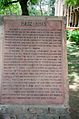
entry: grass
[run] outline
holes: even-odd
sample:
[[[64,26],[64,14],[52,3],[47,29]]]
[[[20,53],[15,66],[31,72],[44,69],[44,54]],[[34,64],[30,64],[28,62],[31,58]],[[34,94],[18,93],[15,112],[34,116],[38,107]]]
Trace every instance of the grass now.
[[[69,91],[70,97],[70,101],[69,99],[70,106],[70,110],[72,119],[79,119],[79,46],[78,46],[73,42],[71,42],[67,41],[67,45],[68,59],[68,70],[69,84],[69,89],[70,93]]]

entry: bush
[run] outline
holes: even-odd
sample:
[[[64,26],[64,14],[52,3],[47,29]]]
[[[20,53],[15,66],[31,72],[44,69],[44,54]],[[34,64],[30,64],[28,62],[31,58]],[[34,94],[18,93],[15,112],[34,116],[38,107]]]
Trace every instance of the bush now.
[[[67,34],[67,39],[71,41],[71,42],[75,42],[78,46],[79,44],[79,30],[76,30],[70,31],[68,29]]]
[[[68,41],[70,39],[71,31],[70,30],[66,30],[66,37]]]

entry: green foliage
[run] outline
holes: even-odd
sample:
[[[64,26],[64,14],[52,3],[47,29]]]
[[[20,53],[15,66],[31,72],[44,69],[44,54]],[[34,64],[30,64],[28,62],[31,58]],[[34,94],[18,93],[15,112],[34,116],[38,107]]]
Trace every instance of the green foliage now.
[[[31,9],[29,11],[29,15],[32,16],[41,16],[41,14],[40,10],[36,10],[34,6],[31,6]]]
[[[33,4],[28,5],[29,7],[28,6],[29,11],[29,15],[34,16],[54,16],[55,11],[54,4],[55,0],[41,0],[41,3],[40,0],[38,0],[37,4],[33,5]]]
[[[56,0],[49,0],[51,6],[54,5],[55,1]]]
[[[79,4],[79,0],[64,0],[65,4],[67,4],[69,6],[78,6]]]
[[[0,0],[0,10],[1,8],[4,9],[9,6],[8,2],[9,3],[13,1],[11,0]]]
[[[30,0],[31,4],[35,4],[38,3],[39,0]]]
[[[70,30],[66,30],[66,37],[68,41],[70,39],[71,31]]]
[[[21,15],[21,10],[20,3],[19,5],[20,0],[0,0],[0,14],[2,14],[7,15],[5,14],[13,15],[11,14]],[[27,0],[25,1],[30,1],[31,3],[31,4],[35,5],[39,0]]]
[[[28,7],[29,15],[36,16],[42,16],[40,15],[49,16],[54,16],[54,10],[55,12],[54,8],[54,4],[55,0],[22,0],[28,2],[27,1],[29,2],[26,4],[29,4],[25,7]],[[9,15],[14,15],[12,14],[21,15],[22,11],[20,4],[21,6],[20,2],[21,0],[0,0],[0,14]],[[47,7],[48,5],[48,10],[45,10],[45,7],[42,6],[46,6]],[[33,5],[34,7],[35,8],[32,7]],[[42,15],[41,13],[42,10]]]
[[[75,42],[78,46],[79,44],[79,30],[76,30],[70,31],[68,29],[67,34],[67,39],[71,41],[71,42]]]
[[[19,4],[20,3],[16,1],[15,3],[12,3],[13,0],[0,0],[0,14],[8,15],[17,14],[15,15],[20,15],[21,13],[21,9]],[[9,3],[10,3],[10,4],[9,5]]]

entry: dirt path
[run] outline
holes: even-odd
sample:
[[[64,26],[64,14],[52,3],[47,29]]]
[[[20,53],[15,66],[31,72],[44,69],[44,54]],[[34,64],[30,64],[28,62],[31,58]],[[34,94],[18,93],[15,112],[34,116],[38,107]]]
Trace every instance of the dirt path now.
[[[68,57],[68,69],[69,83],[69,89],[70,93],[69,91],[70,97],[70,101],[69,99],[70,106],[71,118],[74,119],[79,119],[79,46],[77,46],[73,43],[67,42]]]

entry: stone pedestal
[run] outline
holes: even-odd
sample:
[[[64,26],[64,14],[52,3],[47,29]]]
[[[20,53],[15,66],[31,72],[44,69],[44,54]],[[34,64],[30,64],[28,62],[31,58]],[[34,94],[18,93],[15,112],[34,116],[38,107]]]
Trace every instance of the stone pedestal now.
[[[0,106],[1,110],[0,108],[0,119],[70,119],[69,112],[67,108],[65,108],[58,106],[60,107],[56,107],[50,106],[52,107],[48,106],[41,106],[43,107],[39,106],[38,107],[32,106],[24,106],[26,105],[19,106],[15,105],[17,106],[12,105],[9,105],[5,106]]]

